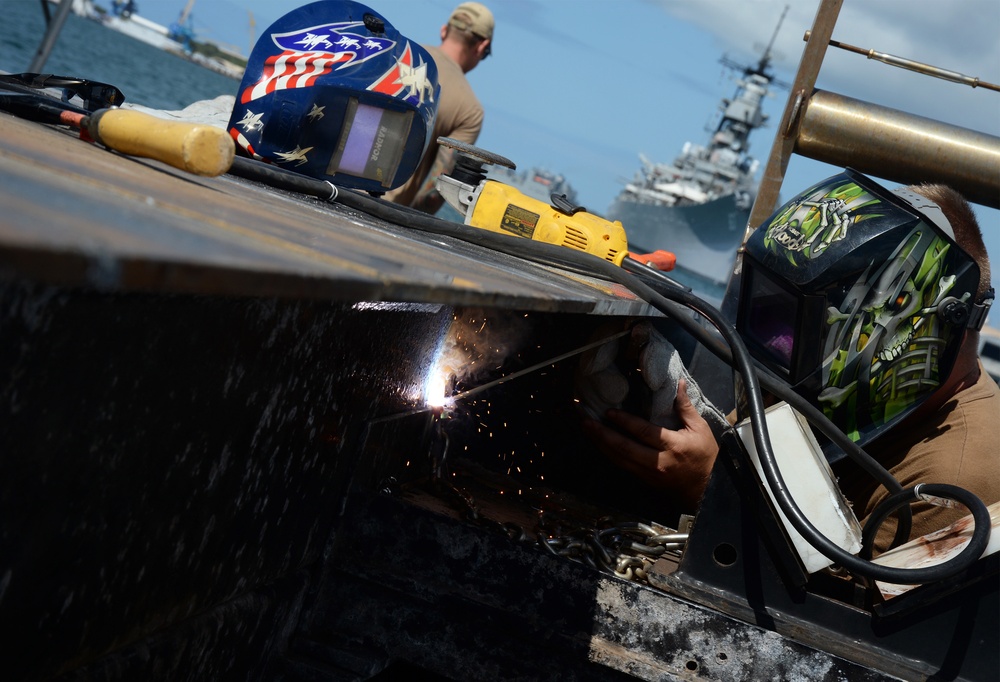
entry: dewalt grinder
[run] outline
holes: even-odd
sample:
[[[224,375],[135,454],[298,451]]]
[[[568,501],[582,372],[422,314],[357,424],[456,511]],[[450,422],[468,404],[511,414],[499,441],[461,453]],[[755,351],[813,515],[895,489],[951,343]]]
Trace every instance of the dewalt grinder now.
[[[663,250],[648,254],[636,254],[628,252],[627,237],[621,222],[606,220],[569,201],[564,194],[552,194],[550,204],[528,196],[513,187],[487,177],[483,169],[484,164],[499,165],[515,170],[515,164],[506,158],[483,149],[449,138],[438,138],[439,145],[453,149],[458,154],[451,174],[441,174],[436,181],[437,189],[447,203],[463,216],[466,225],[580,250],[622,266],[627,257],[660,271],[672,270],[676,261],[674,254]]]

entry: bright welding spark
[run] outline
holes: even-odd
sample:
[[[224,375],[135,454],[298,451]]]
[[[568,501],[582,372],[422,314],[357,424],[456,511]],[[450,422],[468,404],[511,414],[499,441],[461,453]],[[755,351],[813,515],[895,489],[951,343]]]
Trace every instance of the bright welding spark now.
[[[430,407],[447,407],[452,401],[445,395],[446,387],[445,377],[438,372],[432,371],[428,377],[425,385],[424,396],[425,403]]]

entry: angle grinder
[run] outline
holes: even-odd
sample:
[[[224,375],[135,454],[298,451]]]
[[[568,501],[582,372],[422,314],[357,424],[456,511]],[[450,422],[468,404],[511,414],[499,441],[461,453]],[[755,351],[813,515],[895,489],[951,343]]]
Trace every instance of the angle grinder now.
[[[463,216],[466,225],[580,250],[622,266],[625,259],[629,258],[659,271],[671,271],[676,261],[674,254],[662,250],[649,254],[635,254],[628,251],[626,233],[620,221],[612,222],[588,212],[568,199],[565,194],[552,193],[550,204],[528,196],[511,186],[487,177],[484,165],[495,165],[517,169],[512,161],[490,151],[443,136],[437,142],[442,146],[455,150],[458,158],[451,173],[438,176],[436,186],[445,201]]]

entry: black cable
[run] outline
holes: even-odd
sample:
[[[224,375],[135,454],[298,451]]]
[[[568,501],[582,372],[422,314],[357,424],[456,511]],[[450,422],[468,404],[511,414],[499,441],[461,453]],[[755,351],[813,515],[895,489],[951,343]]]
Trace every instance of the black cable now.
[[[989,513],[984,503],[968,491],[962,501],[972,513],[975,523],[969,546],[958,555],[940,564],[922,569],[902,569],[881,565],[852,555],[833,543],[814,527],[792,498],[778,468],[767,431],[760,381],[749,352],[732,326],[705,301],[682,289],[672,290],[663,286],[664,295],[658,292],[634,274],[610,262],[589,254],[564,247],[467,227],[348,190],[338,190],[332,185],[271,166],[254,178],[255,168],[264,165],[238,156],[234,174],[258,180],[262,177],[282,178],[281,186],[290,189],[292,184],[306,188],[298,191],[330,201],[334,200],[390,222],[429,233],[448,236],[534,262],[603,276],[624,286],[640,298],[670,317],[676,317],[676,310],[672,303],[678,303],[699,313],[720,332],[732,355],[732,365],[742,378],[749,407],[752,434],[766,481],[779,507],[792,525],[808,543],[829,559],[857,575],[898,584],[913,584],[946,578],[965,570],[977,560],[988,543],[991,527]],[[948,486],[937,485],[938,496],[955,500]]]
[[[278,188],[303,194],[328,201],[335,201],[340,190],[328,182],[322,181],[275,166],[241,156],[235,156],[231,167],[228,172],[233,175],[263,183]]]
[[[919,484],[889,497],[871,513],[871,523],[867,525],[863,534],[862,547],[860,557],[865,560],[870,559],[875,537],[880,526],[889,515],[898,508],[916,501],[926,501],[932,504],[939,504],[934,498],[943,498],[958,501],[971,512],[977,530],[983,525],[991,527],[991,519],[989,511],[973,493],[957,486],[946,484]],[[989,533],[982,535],[974,532],[967,545],[954,560],[966,555],[969,565],[978,559],[986,549],[990,537]],[[938,568],[944,564],[918,569],[906,569],[910,577],[912,583],[922,583],[934,581],[948,576],[939,575]]]
[[[820,410],[795,391],[788,383],[754,360],[754,365],[760,376],[761,384],[772,394],[788,403],[816,426],[818,430],[844,451],[846,455],[858,462],[866,472],[881,483],[892,493],[901,491],[902,487],[880,463],[869,455],[854,441],[845,434]],[[714,355],[728,365],[733,367],[733,356],[728,346],[702,326],[684,316],[678,322],[700,343]],[[645,266],[637,263],[626,263],[622,266],[637,274],[644,275]]]
[[[966,490],[961,502],[968,507],[975,520],[973,536],[966,550],[946,562],[922,569],[901,569],[877,564],[850,554],[824,536],[816,529],[794,501],[780,473],[767,432],[763,401],[756,371],[749,353],[734,329],[706,302],[683,290],[669,293],[671,299],[693,309],[710,321],[723,336],[733,354],[733,366],[743,379],[751,416],[751,428],[765,478],[781,510],[804,539],[826,557],[856,574],[878,580],[899,584],[914,584],[946,578],[965,570],[979,558],[988,543],[991,529],[989,513],[984,503]],[[641,288],[626,280],[635,276],[617,278],[618,282],[628,288],[662,312],[666,312],[658,300],[661,296],[640,282]],[[942,485],[935,486],[939,496],[949,499],[956,499],[951,491],[955,486]],[[612,274],[606,267],[617,267],[596,257],[589,257],[598,262],[594,265]]]

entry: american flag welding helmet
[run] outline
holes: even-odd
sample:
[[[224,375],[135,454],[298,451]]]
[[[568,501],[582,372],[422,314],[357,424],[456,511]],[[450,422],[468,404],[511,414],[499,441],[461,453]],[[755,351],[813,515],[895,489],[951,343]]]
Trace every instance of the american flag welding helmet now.
[[[850,170],[820,182],[789,201],[755,230],[746,243],[736,327],[751,354],[823,411],[843,431],[862,446],[888,431],[939,389],[953,367],[966,328],[981,328],[990,302],[975,301],[981,275],[975,260],[957,245],[951,225],[935,203],[907,189],[888,190],[859,173]]]
[[[228,127],[241,153],[337,185],[381,193],[402,185],[413,173],[430,139],[440,92],[436,66],[428,51],[400,34],[383,16],[362,4],[348,0],[323,0],[300,7],[279,18],[265,31],[251,52]]]

